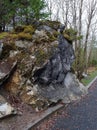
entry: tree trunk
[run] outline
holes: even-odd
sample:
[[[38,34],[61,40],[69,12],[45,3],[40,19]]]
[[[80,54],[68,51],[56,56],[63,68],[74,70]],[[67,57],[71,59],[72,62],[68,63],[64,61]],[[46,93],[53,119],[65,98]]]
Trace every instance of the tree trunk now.
[[[15,14],[12,18],[13,22],[13,27],[14,29],[16,25],[15,18]]]
[[[0,32],[2,32],[2,26],[0,24]]]

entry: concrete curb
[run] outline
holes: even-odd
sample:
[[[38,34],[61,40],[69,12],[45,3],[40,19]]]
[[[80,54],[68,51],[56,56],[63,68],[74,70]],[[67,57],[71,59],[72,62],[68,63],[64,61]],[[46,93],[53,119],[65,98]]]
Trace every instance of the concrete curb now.
[[[64,107],[64,105],[60,104],[54,107],[52,107],[44,111],[44,113],[40,115],[40,117],[31,124],[27,130],[33,130],[33,126],[34,128],[38,123],[42,121],[50,115],[60,109]]]
[[[93,83],[96,79],[97,81],[97,76],[86,86],[88,90],[89,88]]]

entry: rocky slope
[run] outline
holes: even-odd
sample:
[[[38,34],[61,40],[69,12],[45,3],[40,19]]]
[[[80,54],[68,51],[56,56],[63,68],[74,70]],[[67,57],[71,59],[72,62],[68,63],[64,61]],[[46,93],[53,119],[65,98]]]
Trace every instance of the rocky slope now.
[[[83,95],[87,93],[87,91],[85,87],[79,82],[75,75],[71,71],[71,66],[75,58],[75,56],[72,44],[72,39],[70,39],[69,35],[63,32],[63,27],[60,32],[59,34],[59,29],[61,24],[58,22],[46,21],[44,22],[34,22],[33,25],[27,26],[20,26],[16,27],[16,29],[11,32],[6,34],[6,36],[4,36],[0,42],[0,60],[1,58],[0,65],[0,85],[4,86],[5,90],[5,91],[9,91],[10,93],[20,97],[22,101],[32,106],[32,108],[36,110],[37,111],[44,109],[50,106],[50,105],[58,103],[59,101],[63,101],[64,103],[68,103],[74,100],[80,99]],[[3,83],[6,82],[5,84]]]

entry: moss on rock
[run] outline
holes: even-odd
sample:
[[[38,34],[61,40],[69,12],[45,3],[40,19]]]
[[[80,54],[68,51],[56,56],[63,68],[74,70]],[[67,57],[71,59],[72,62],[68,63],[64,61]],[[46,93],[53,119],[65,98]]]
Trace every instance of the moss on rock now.
[[[66,29],[64,32],[64,37],[70,42],[74,41],[72,40],[77,40],[77,31],[72,28],[68,28],[70,29]]]
[[[6,38],[4,37],[8,36],[8,33],[7,32],[4,32],[0,33],[0,40]]]
[[[40,65],[44,63],[48,57],[48,55],[44,50],[40,48],[40,50],[39,48],[36,52],[35,50],[36,63],[36,65]]]
[[[33,26],[29,25],[30,26],[25,26],[23,33],[24,31],[24,33],[28,33],[33,34],[35,32],[35,28]]]
[[[32,35],[30,33],[20,32],[18,35],[18,39],[21,40],[27,40],[31,41],[32,39]]]

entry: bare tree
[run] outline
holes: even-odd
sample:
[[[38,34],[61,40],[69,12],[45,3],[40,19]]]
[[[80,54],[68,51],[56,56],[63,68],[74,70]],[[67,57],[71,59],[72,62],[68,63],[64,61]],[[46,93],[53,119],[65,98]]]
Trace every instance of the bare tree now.
[[[81,39],[79,39],[76,44],[77,44],[76,51],[76,65],[77,77],[80,79],[83,72],[83,66],[82,60],[82,56],[81,52],[82,54],[81,50],[82,52],[81,43]],[[79,3],[79,7],[78,20],[78,36],[79,38],[82,34],[82,22],[83,8],[83,0],[80,0]]]
[[[84,59],[85,57],[84,64],[85,62],[84,66],[86,74],[87,72],[87,47],[89,35],[90,28],[92,23],[92,21],[96,13],[97,9],[97,1],[96,0],[92,0],[88,2],[90,3],[87,4],[87,26],[86,24],[87,28],[86,26],[86,32],[84,46],[85,44],[84,51]]]
[[[90,44],[88,48],[90,48],[88,50],[87,59],[88,67],[89,65],[91,60],[91,56],[93,51],[93,48],[95,48],[96,39],[97,31],[97,19],[94,24],[92,25],[94,25],[91,29],[91,37]]]
[[[89,59],[90,56],[91,58],[92,47],[88,52],[88,44],[91,42],[93,42],[93,40],[95,36],[94,31],[96,27],[97,13],[96,15],[97,9],[97,0],[51,0],[52,3],[53,1],[52,7],[53,13],[53,17],[55,20],[59,20],[63,23],[64,23],[66,27],[71,27],[78,32],[77,35],[78,38],[79,36],[79,39],[74,41],[75,51],[76,56],[75,69],[77,72],[78,77],[80,77],[83,72],[83,71],[87,72],[88,63]],[[86,54],[89,52],[89,54],[89,55]],[[94,30],[92,29],[93,27],[94,29]],[[81,37],[82,35],[83,37],[83,38]],[[89,41],[90,39],[90,42]]]

